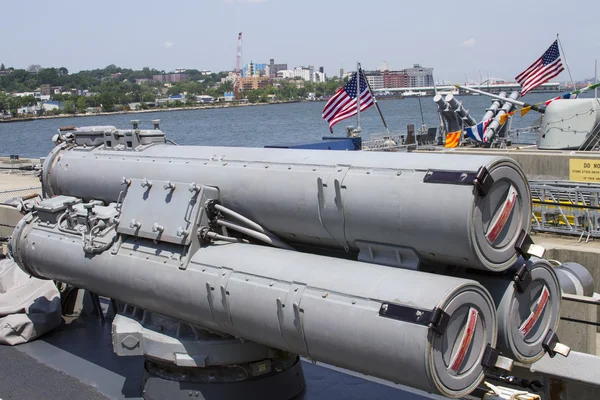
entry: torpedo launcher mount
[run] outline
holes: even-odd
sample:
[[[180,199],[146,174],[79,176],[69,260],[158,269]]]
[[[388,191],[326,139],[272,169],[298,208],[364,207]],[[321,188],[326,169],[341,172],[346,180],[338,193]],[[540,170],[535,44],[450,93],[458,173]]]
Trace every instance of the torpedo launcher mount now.
[[[10,242],[10,252],[21,268],[33,276],[65,282],[120,301],[119,314],[113,323],[113,344],[118,355],[146,355],[147,388],[157,378],[185,381],[202,391],[215,389],[211,382],[239,384],[230,398],[251,387],[270,398],[291,398],[304,388],[298,355],[456,399],[474,391],[488,369],[510,368],[511,362],[496,350],[498,330],[496,305],[486,286],[471,277],[447,274],[447,267],[478,269],[484,276],[509,270],[521,258],[542,254],[529,238],[531,203],[528,183],[520,167],[509,158],[436,154],[405,154],[188,146],[169,145],[160,130],[119,130],[113,127],[85,127],[55,136],[56,147],[46,159],[41,176],[45,198],[17,226]],[[282,381],[290,383],[286,392],[272,392]],[[428,273],[419,269],[422,264],[432,269]]]

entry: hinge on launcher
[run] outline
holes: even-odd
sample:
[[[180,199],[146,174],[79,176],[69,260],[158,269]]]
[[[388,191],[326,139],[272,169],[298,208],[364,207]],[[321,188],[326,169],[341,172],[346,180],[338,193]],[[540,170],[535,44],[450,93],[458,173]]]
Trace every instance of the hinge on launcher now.
[[[481,196],[485,197],[491,189],[494,183],[494,180],[485,166],[481,166],[478,171],[473,183],[476,188]]]

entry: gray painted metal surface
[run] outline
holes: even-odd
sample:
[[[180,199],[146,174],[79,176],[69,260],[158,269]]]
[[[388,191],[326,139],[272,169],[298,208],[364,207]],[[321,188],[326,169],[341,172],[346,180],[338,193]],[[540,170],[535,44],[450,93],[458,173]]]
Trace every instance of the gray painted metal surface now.
[[[462,105],[451,93],[445,96],[445,101],[449,104],[451,109],[455,111],[458,116],[464,121],[464,123],[470,126],[476,125],[476,121]]]
[[[573,295],[592,297],[594,294],[594,284],[592,275],[587,268],[576,262],[566,262],[554,267],[556,273],[560,282],[561,290],[565,293]]]
[[[505,355],[525,364],[530,364],[541,358],[545,353],[543,346],[544,339],[550,330],[556,332],[559,321],[561,298],[561,292],[558,279],[551,266],[546,260],[533,258],[529,261],[521,260],[515,267],[526,264],[531,280],[521,292],[514,282],[514,274],[508,274],[503,277],[480,277],[479,281],[489,290],[497,306],[498,322],[498,348],[502,350]]]
[[[478,281],[489,291],[495,302],[498,320],[498,337],[497,348],[502,351],[503,355],[523,364],[530,364],[541,358],[546,353],[542,343],[551,329],[555,333],[559,322],[561,299],[561,290],[558,279],[551,264],[547,260],[533,257],[527,261],[521,258],[513,267],[502,274],[486,274],[480,271],[466,270],[449,267],[444,274]],[[524,264],[527,268],[517,277],[519,270]],[[425,270],[430,271],[436,269],[426,265]],[[519,284],[514,282],[519,279]]]
[[[571,352],[567,359],[544,357],[531,366],[531,371],[535,373],[539,373],[564,380],[596,386],[600,380],[600,357],[593,355],[577,352]]]
[[[496,114],[496,113],[500,108],[502,104],[502,100],[494,100],[482,118],[482,122],[483,121],[493,118]],[[506,98],[506,92],[500,92],[499,97],[502,98]]]
[[[445,128],[447,132],[454,132],[462,129],[463,123],[458,117],[456,112],[451,108],[449,103],[439,94],[434,96],[433,101],[438,105],[438,111],[444,119],[445,123]]]
[[[462,279],[240,243],[217,243],[196,251],[184,270],[180,268],[179,260],[171,261],[181,245],[142,238],[125,238],[106,251],[90,255],[83,250],[82,236],[35,217],[22,220],[11,243],[11,250],[23,269],[34,275],[58,280],[216,331],[230,334],[317,360],[450,397],[460,397],[472,391],[483,378],[482,358],[487,344],[496,345],[496,320],[493,302],[486,290],[476,282]],[[437,307],[448,314],[447,327],[441,335],[419,321],[420,316]],[[416,319],[407,321],[392,314],[381,315],[384,305],[417,307]]]
[[[490,122],[489,126],[484,133],[484,142],[491,143],[494,139],[496,135],[498,135],[503,125],[500,122],[501,117],[509,113],[513,107],[513,104],[507,101],[503,104],[496,114],[494,120]],[[519,92],[515,91],[510,94],[509,98],[516,100],[519,96]]]
[[[508,158],[435,154],[396,154],[361,152],[329,152],[304,150],[174,146],[166,145],[140,146],[136,150],[95,148],[63,144],[64,150],[59,147],[47,158],[43,174],[43,187],[48,196],[63,194],[115,203],[124,189],[121,178],[194,183],[217,188],[222,204],[255,221],[288,242],[343,249],[355,252],[359,250],[358,241],[369,242],[413,249],[423,260],[482,269],[502,270],[511,266],[517,259],[516,242],[519,232],[530,230],[530,194],[526,179],[518,164]],[[486,167],[495,182],[486,196],[479,194],[469,182],[459,181],[463,172],[478,172],[482,166]],[[425,182],[425,176],[437,170],[449,172],[450,180],[442,183]],[[149,188],[149,194],[158,191],[166,196],[166,191],[157,185]],[[178,186],[173,193],[187,189]]]
[[[596,149],[598,143],[600,132],[600,99],[570,99],[568,100],[560,100],[551,102],[546,109],[541,125],[541,129],[537,141],[537,145],[539,149],[550,150],[562,149],[571,150],[589,150]]]

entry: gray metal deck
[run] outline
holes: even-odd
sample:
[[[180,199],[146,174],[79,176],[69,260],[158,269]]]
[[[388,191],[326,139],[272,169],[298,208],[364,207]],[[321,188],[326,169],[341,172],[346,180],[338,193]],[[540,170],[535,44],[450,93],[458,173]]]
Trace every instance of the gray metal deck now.
[[[0,346],[0,399],[56,400],[61,399],[73,400],[78,399],[123,399],[134,400],[141,399],[142,357],[118,357],[113,352],[111,341],[111,322],[103,323],[93,317],[77,319],[38,340],[17,347]],[[415,390],[328,366],[314,365],[303,360],[303,367],[308,389],[295,400],[370,399],[399,400],[442,399],[438,396],[434,396]]]

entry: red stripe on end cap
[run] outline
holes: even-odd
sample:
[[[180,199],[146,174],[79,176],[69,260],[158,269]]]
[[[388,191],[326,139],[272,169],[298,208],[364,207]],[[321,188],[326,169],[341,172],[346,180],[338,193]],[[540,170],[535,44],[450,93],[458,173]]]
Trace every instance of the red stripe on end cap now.
[[[498,236],[504,227],[516,203],[517,196],[518,194],[515,188],[511,185],[507,196],[500,210],[496,215],[489,228],[486,234],[486,238],[492,243],[496,240]]]
[[[548,302],[550,294],[546,286],[544,286],[540,296],[537,301],[534,309],[529,316],[523,323],[519,329],[524,336],[525,336],[529,333],[540,317],[544,309]]]
[[[466,327],[460,340],[460,344],[458,349],[455,354],[450,364],[450,369],[457,374],[462,364],[473,339],[478,318],[478,312],[475,308],[470,308],[468,318],[466,323]]]

